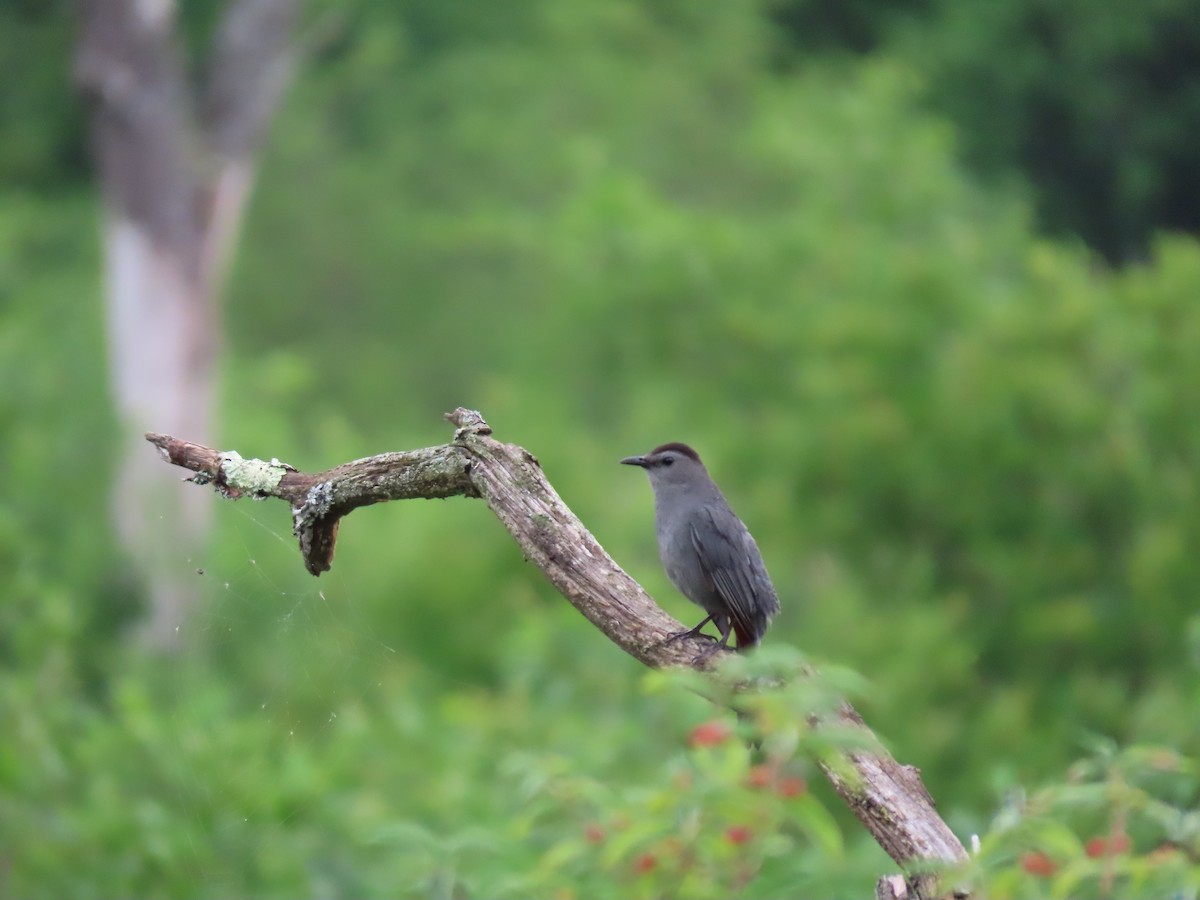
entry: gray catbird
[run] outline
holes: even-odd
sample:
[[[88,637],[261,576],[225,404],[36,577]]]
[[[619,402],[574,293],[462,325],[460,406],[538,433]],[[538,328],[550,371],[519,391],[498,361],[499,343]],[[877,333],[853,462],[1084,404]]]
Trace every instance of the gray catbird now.
[[[705,609],[709,615],[694,628],[673,637],[696,636],[710,620],[722,634],[718,646],[727,647],[731,630],[736,634],[739,651],[755,646],[767,630],[771,617],[780,610],[777,596],[755,541],[712,480],[695,450],[682,443],[667,443],[645,455],[621,459],[623,464],[640,466],[646,470],[654,491],[656,528],[660,558],[670,580],[688,599]]]

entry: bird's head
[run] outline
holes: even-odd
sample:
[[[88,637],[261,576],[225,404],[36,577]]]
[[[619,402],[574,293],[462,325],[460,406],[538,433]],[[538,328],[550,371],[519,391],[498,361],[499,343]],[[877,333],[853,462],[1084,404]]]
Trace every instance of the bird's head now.
[[[628,457],[621,460],[622,464],[637,466],[645,469],[655,490],[710,483],[709,475],[697,452],[688,445],[676,441],[659,446],[645,455]]]

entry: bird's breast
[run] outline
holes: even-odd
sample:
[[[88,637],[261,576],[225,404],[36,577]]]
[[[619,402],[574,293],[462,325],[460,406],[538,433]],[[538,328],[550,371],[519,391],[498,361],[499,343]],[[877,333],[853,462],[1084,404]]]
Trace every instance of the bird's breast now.
[[[660,557],[664,569],[673,585],[691,601],[709,610],[719,601],[715,588],[704,569],[693,538],[694,522],[693,517],[686,515],[674,515],[656,523]]]

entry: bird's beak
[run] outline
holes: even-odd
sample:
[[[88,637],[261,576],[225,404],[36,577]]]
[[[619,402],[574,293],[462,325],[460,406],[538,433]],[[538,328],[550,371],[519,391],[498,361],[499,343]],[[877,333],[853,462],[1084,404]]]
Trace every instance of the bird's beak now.
[[[633,456],[624,458],[620,462],[621,464],[637,466],[640,467],[645,468],[647,464],[644,456]]]

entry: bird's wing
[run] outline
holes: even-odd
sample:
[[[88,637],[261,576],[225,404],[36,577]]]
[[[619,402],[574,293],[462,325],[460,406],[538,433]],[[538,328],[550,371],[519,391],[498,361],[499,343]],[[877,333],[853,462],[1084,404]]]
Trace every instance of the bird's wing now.
[[[765,630],[769,619],[778,609],[778,601],[770,584],[758,584],[751,574],[757,570],[767,577],[761,556],[750,534],[736,517],[719,517],[726,523],[723,527],[709,510],[704,510],[702,514],[711,528],[706,530],[715,537],[702,547],[694,524],[691,530],[691,538],[703,568],[728,608],[731,621],[738,637],[739,646],[756,643]]]

